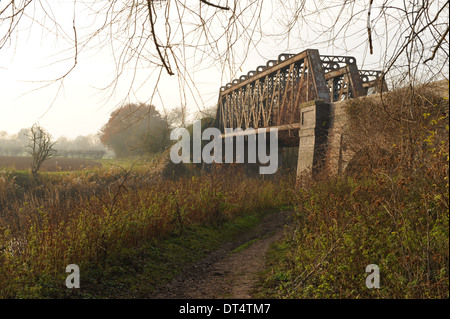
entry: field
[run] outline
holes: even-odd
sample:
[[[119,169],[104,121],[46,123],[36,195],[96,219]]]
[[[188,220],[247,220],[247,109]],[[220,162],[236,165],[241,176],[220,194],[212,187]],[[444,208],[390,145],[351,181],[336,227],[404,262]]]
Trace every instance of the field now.
[[[72,158],[54,157],[45,161],[41,167],[41,171],[53,172],[58,171],[73,171],[80,170],[84,168],[97,168],[103,165],[97,160],[92,159]],[[22,157],[4,156],[0,156],[0,169],[10,169],[17,170],[21,171],[30,169],[32,161],[31,157]]]
[[[60,271],[68,264],[78,264],[84,274],[106,269],[126,252],[139,251],[143,245],[175,236],[184,236],[192,232],[193,228],[219,226],[251,213],[259,212],[280,207],[289,202],[287,190],[291,187],[284,187],[285,191],[279,191],[278,187],[288,181],[263,180],[243,177],[240,173],[229,175],[219,167],[213,174],[202,175],[192,170],[189,175],[178,178],[163,178],[156,162],[150,160],[146,164],[134,165],[125,161],[123,166],[109,165],[91,170],[86,169],[58,174],[41,173],[37,182],[31,177],[29,172],[6,171],[0,172],[0,269],[0,297],[6,298],[67,297],[68,290],[63,286],[65,273]],[[157,276],[150,279],[153,283],[163,279]],[[85,275],[84,282],[97,279]],[[83,293],[91,294],[97,289],[93,288]]]

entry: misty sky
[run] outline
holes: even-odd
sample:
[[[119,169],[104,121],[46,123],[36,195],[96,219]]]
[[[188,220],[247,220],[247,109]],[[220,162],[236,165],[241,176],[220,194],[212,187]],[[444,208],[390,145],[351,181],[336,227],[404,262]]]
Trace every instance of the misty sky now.
[[[133,90],[130,91],[130,83],[133,79],[134,68],[124,73],[114,92],[99,90],[109,84],[116,70],[110,46],[95,46],[96,41],[91,42],[91,47],[79,53],[77,67],[65,78],[62,86],[58,83],[42,88],[50,80],[60,77],[68,71],[73,64],[73,41],[71,31],[73,15],[73,1],[66,0],[52,6],[53,13],[61,22],[61,27],[68,32],[56,36],[36,23],[25,22],[13,40],[0,51],[0,131],[5,131],[9,134],[16,134],[21,128],[30,127],[37,121],[55,137],[64,136],[71,138],[81,135],[96,133],[107,121],[112,110],[125,99],[130,102],[147,102],[154,91],[158,72],[150,68],[140,67],[135,75]],[[367,54],[365,21],[359,21],[361,27],[354,27],[359,32],[350,32],[351,36],[346,37],[345,44],[335,43],[333,47],[325,41],[332,34],[325,34],[319,38],[310,37],[305,31],[301,35],[297,29],[292,32],[290,41],[278,42],[269,37],[262,38],[256,48],[250,51],[246,61],[241,67],[237,67],[237,75],[244,74],[271,59],[276,59],[279,54],[285,52],[298,53],[309,48],[318,48],[321,54],[338,55],[351,55],[357,58],[358,68],[364,63],[364,68],[381,69],[383,61],[379,61],[383,50],[383,39],[376,39],[375,55],[371,56]],[[222,73],[220,64],[213,64],[209,61],[198,61],[202,58],[193,58],[194,63],[188,60],[189,73],[197,87],[198,91],[186,89],[185,93],[180,88],[177,76],[168,76],[164,71],[158,86],[159,90],[151,102],[162,112],[162,104],[166,109],[174,108],[186,100],[190,111],[197,111],[197,104],[202,107],[209,107],[216,104],[220,87],[233,79]],[[273,3],[266,2],[262,15],[263,27],[268,33],[274,34],[281,28],[276,18],[282,13],[273,8]],[[96,24],[83,15],[85,11],[78,5],[77,20],[79,25],[84,22],[86,26]],[[82,30],[80,26],[78,37],[82,37]],[[242,62],[242,57],[236,64],[237,66]],[[236,53],[241,48],[235,47]],[[328,21],[321,21],[322,25]]]

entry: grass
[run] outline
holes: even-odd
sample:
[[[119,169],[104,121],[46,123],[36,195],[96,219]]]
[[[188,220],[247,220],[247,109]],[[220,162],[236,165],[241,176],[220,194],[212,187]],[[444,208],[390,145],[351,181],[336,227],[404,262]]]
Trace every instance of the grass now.
[[[340,179],[319,183],[302,195],[300,200],[303,204],[297,206],[294,233],[272,249],[270,270],[261,279],[261,298],[349,298],[353,299],[368,298],[448,298],[449,276],[449,227],[448,208],[438,199],[431,201],[424,208],[424,192],[417,180],[396,188],[397,201],[393,203],[389,180],[374,177],[372,185],[363,187],[353,179]],[[380,267],[381,277],[381,289],[368,289],[365,284],[365,267],[370,264],[375,264]],[[402,180],[398,179],[398,185],[402,185]]]
[[[233,250],[232,253],[238,253],[248,248],[249,247],[261,238],[255,238],[241,245]]]
[[[81,268],[81,280],[80,289],[69,290],[64,285],[64,276],[63,271],[57,281],[47,277],[40,281],[41,286],[40,297],[47,298],[147,298],[159,288],[176,276],[181,273],[184,268],[204,257],[208,253],[216,249],[223,243],[234,240],[239,236],[253,228],[267,214],[274,211],[266,211],[258,213],[245,214],[235,220],[224,223],[218,227],[204,225],[188,228],[181,236],[173,234],[167,238],[148,242],[138,249],[124,249],[107,259],[101,267],[92,265]]]
[[[244,243],[237,247],[232,251],[233,254],[238,253],[245,250],[258,241],[266,238],[272,236],[274,232],[273,231],[261,237],[255,238],[249,241]]]
[[[2,175],[0,186],[0,203],[3,208],[0,218],[0,296],[4,298],[83,297],[118,296],[127,279],[126,273],[140,270],[156,275],[154,281],[167,279],[176,265],[175,256],[184,256],[180,250],[186,249],[186,255],[179,260],[183,265],[192,257],[199,258],[196,252],[208,249],[208,245],[219,240],[207,235],[214,229],[233,222],[246,215],[277,208],[289,202],[288,193],[277,189],[285,183],[288,190],[287,180],[261,180],[257,178],[244,178],[238,174],[231,174],[218,168],[213,174],[198,176],[189,176],[173,180],[158,179],[150,172],[137,173],[132,170],[127,171],[117,167],[93,171],[81,171],[68,174],[48,175],[42,174],[38,183],[22,189],[17,183],[17,174]],[[83,272],[86,286],[90,288],[80,295],[63,295],[61,289],[66,275],[64,271],[67,264],[77,264]],[[167,276],[159,267],[165,263],[143,265],[149,256],[160,261],[166,260]],[[105,280],[104,294],[94,287],[101,287]],[[155,253],[159,251],[170,251],[168,255]],[[197,250],[202,241],[207,245]]]

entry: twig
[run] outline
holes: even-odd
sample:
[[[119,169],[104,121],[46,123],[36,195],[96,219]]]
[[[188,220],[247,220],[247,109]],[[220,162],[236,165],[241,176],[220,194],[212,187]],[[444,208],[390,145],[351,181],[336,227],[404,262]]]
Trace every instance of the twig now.
[[[446,31],[444,33],[437,44],[433,51],[432,56],[426,59],[423,63],[427,63],[429,61],[433,60],[437,52],[449,31],[449,27],[447,27]]]
[[[370,0],[368,11],[367,22],[368,38],[370,50],[370,54],[373,54],[373,48],[372,41],[371,30],[370,19],[371,9],[373,1],[374,0]]]
[[[302,279],[301,278],[303,276],[304,272],[296,278],[295,279],[293,282],[293,285],[297,280],[301,279],[295,286],[295,288],[296,288],[307,280],[307,278],[315,272],[319,266],[323,264],[323,263],[333,251],[340,240],[340,238],[338,238],[333,244],[332,246],[326,254],[322,256],[321,260],[317,263],[309,273]]]
[[[229,7],[225,7],[214,4],[211,3],[205,0],[200,0],[201,2],[205,4],[219,9],[226,10],[230,10],[230,8]]]
[[[155,30],[154,26],[152,9],[151,0],[147,0],[147,2],[149,13],[149,18],[151,26],[151,31],[153,39],[155,45],[161,61],[163,64],[169,75],[174,75],[174,74],[169,66],[167,65],[165,60],[160,50],[160,46],[157,40],[156,33],[155,35]]]

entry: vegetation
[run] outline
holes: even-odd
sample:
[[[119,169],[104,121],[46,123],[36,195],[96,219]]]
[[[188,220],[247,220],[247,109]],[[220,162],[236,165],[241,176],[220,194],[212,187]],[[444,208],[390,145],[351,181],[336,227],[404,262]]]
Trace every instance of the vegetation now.
[[[288,185],[280,191],[280,185],[287,184],[286,180],[274,180],[244,179],[240,173],[230,175],[218,168],[214,173],[207,175],[193,175],[174,180],[161,180],[149,166],[135,167],[131,165],[129,169],[111,167],[107,169],[87,170],[61,175],[41,176],[40,184],[32,187],[21,187],[13,173],[2,173],[0,180],[0,269],[0,296],[4,298],[51,297],[61,297],[68,293],[64,285],[65,267],[69,264],[77,264],[87,277],[81,280],[90,280],[126,254],[130,255],[137,254],[143,247],[172,236],[192,236],[192,229],[218,227],[247,214],[279,207],[288,201]],[[156,277],[151,280],[155,283],[165,278]]]
[[[55,143],[52,139],[52,136],[47,132],[39,125],[36,124],[31,127],[29,138],[29,142],[27,148],[27,152],[31,155],[32,159],[31,172],[34,177],[36,177],[41,166],[45,160],[46,160],[56,153],[54,147]]]
[[[449,298],[448,121],[448,101],[431,88],[418,88],[416,83],[448,78],[449,54],[449,1],[346,1],[339,3],[324,1],[205,1],[80,1],[53,3],[51,10],[46,2],[8,0],[0,3],[0,49],[20,52],[23,39],[36,39],[37,26],[42,27],[41,47],[57,49],[45,55],[49,66],[69,61],[63,68],[45,70],[45,87],[57,84],[52,106],[63,90],[65,79],[88,60],[84,53],[91,49],[91,57],[102,49],[102,62],[110,60],[110,78],[104,83],[87,83],[101,88],[108,100],[121,93],[124,100],[142,94],[150,104],[157,96],[164,102],[162,74],[176,75],[179,86],[167,95],[180,95],[180,111],[172,113],[179,125],[186,127],[186,103],[192,98],[200,106],[206,98],[200,90],[216,68],[221,81],[232,78],[245,64],[268,54],[272,49],[261,44],[271,43],[282,52],[299,51],[298,44],[308,47],[328,47],[333,52],[364,51],[364,65],[378,64],[394,86],[412,85],[403,91],[381,95],[379,100],[360,98],[348,102],[349,124],[342,140],[344,148],[353,158],[342,176],[328,176],[326,171],[316,179],[294,186],[292,174],[262,179],[218,167],[210,174],[199,174],[196,166],[174,165],[157,159],[141,165],[128,158],[164,152],[168,143],[169,122],[149,104],[129,104],[115,111],[102,131],[102,141],[126,164],[44,174],[34,178],[46,156],[38,156],[30,171],[18,171],[18,161],[0,172],[0,298],[123,296],[123,287],[129,288],[130,296],[146,296],[151,289],[123,274],[132,274],[154,285],[170,276],[186,262],[200,257],[202,250],[214,249],[212,242],[230,237],[232,225],[245,221],[249,226],[257,212],[292,204],[294,221],[283,242],[273,249],[271,270],[262,275],[259,296],[278,298]],[[81,292],[64,288],[65,266],[72,263],[80,265],[86,289]],[[0,134],[0,155],[23,156],[23,130],[11,141]],[[376,263],[381,269],[381,289],[368,289],[365,285],[365,266]],[[60,150],[61,156],[103,156],[106,150],[89,145],[87,153],[77,146]],[[40,153],[37,147],[31,155]]]
[[[167,123],[153,105],[146,105],[142,104],[128,104],[112,112],[108,123],[102,128],[100,136],[102,143],[114,151],[117,157],[123,157],[146,154],[152,154],[161,152],[168,146],[169,138],[169,127]]]
[[[322,178],[296,192],[295,221],[291,234],[272,251],[272,266],[270,272],[262,275],[259,295],[268,298],[449,298],[449,244],[448,169],[449,153],[448,98],[444,98],[432,88],[425,87],[412,91],[406,90],[391,93],[379,101],[366,98],[348,101],[349,126],[346,135],[346,146],[357,154],[344,176]],[[381,285],[380,289],[367,289],[365,267],[370,264],[379,265]]]
[[[86,136],[79,135],[74,139],[69,139],[66,137],[62,136],[56,139],[54,147],[55,151],[54,156],[68,158],[92,158],[101,159],[105,156],[112,157],[112,152],[108,152],[104,145],[100,141],[98,137],[94,133]],[[28,155],[27,148],[29,141],[29,137],[31,135],[31,128],[22,128],[17,134],[9,135],[5,132],[0,132],[0,156],[11,157],[18,157]]]
[[[282,174],[268,178],[251,177],[235,166],[213,166],[212,172],[207,174],[194,165],[175,165],[167,162],[167,152],[141,161],[125,158],[115,161],[103,161],[102,167],[55,173],[40,174],[39,179],[32,178],[31,172],[7,169],[0,172],[0,298],[37,298],[146,297],[160,285],[181,271],[186,264],[194,261],[257,223],[262,213],[279,209],[288,205],[293,207],[292,221],[284,239],[271,250],[271,261],[267,271],[262,274],[256,296],[264,298],[449,298],[449,245],[448,172],[449,150],[448,98],[443,98],[439,87],[425,87],[400,90],[375,97],[354,99],[347,102],[348,127],[344,133],[344,149],[354,157],[341,176],[329,176],[326,171],[314,180],[304,180],[296,186],[294,174]],[[64,287],[67,264],[80,265],[82,290],[68,289]],[[365,267],[373,263],[380,267],[381,289],[367,289]],[[235,252],[246,249],[253,241],[236,248]],[[208,125],[208,118],[201,125]]]
[[[72,158],[52,157],[43,163],[40,170],[42,172],[72,171],[81,170],[86,168],[102,167],[102,162],[94,159]],[[4,169],[20,171],[25,171],[31,168],[32,161],[31,157],[25,157],[17,156],[19,157],[7,156],[0,156],[0,169]]]

